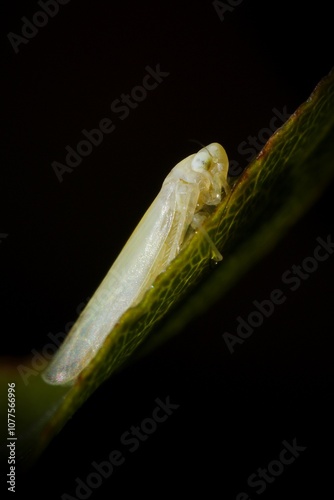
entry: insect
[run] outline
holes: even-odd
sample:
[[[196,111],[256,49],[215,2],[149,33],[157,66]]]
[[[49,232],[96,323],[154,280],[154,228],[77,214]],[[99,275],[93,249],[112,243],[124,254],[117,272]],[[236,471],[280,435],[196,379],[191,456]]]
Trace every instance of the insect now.
[[[211,239],[202,227],[203,221],[209,213],[222,199],[222,189],[227,195],[230,190],[227,180],[228,168],[228,158],[224,149],[219,143],[212,143],[198,152],[187,157],[176,165],[167,176],[159,193],[141,220],[102,282],[88,303],[43,375],[44,380],[50,384],[69,384],[74,382],[80,373],[92,360],[119,319],[126,310],[138,303],[158,275],[165,270],[189,239],[189,232],[203,231],[211,246],[214,260],[221,260],[222,257]]]

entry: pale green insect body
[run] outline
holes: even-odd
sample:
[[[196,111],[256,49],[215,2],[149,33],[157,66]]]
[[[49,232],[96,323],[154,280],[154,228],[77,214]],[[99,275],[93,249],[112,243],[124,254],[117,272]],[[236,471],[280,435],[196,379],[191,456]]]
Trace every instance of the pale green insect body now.
[[[228,159],[224,149],[219,143],[213,143],[194,154],[189,156],[176,165],[167,176],[159,193],[141,220],[102,282],[88,303],[49,366],[43,374],[44,380],[51,384],[62,384],[73,383],[80,373],[94,357],[113,327],[128,308],[137,304],[159,274],[163,272],[180,251],[190,226],[195,230],[200,229],[207,208],[217,205],[221,201],[223,189],[226,194],[230,191],[227,181]]]

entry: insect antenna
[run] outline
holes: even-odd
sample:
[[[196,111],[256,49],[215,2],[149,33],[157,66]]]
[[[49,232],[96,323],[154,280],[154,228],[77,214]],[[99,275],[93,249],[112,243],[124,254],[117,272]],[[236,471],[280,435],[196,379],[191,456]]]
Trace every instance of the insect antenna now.
[[[205,148],[205,145],[198,140],[196,139],[189,139],[188,138],[189,142],[193,142],[197,144],[198,145],[199,145],[203,148]]]

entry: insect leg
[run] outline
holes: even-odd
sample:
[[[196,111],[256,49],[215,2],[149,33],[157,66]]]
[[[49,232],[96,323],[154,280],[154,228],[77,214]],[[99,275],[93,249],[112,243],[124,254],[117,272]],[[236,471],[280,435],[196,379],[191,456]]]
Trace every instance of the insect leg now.
[[[219,251],[215,244],[203,226],[203,223],[206,218],[203,214],[198,213],[194,215],[191,225],[193,229],[197,232],[200,232],[205,238],[209,244],[211,248],[211,254],[212,252],[211,258],[216,262],[223,260],[223,256],[222,255]]]

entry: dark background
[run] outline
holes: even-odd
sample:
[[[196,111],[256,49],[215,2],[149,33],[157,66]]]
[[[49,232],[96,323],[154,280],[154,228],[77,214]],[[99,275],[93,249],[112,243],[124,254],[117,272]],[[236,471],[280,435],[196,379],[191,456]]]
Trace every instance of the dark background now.
[[[1,352],[7,356],[24,356],[48,343],[48,332],[58,333],[76,317],[76,307],[93,293],[158,190],[167,173],[178,161],[200,148],[191,141],[223,143],[230,159],[246,167],[247,157],[238,153],[238,145],[270,124],[274,108],[292,113],[309,95],[317,83],[332,67],[331,13],[328,6],[297,1],[289,4],[245,0],[221,21],[211,2],[125,2],[120,6],[98,0],[94,2],[71,0],[26,44],[21,44],[16,55],[6,35],[10,32],[21,34],[23,15],[30,20],[40,8],[36,1],[14,2],[2,9],[2,96],[3,106],[0,187],[0,233],[9,234],[0,244],[1,308]],[[333,394],[332,348],[333,258],[323,263],[251,337],[231,355],[222,338],[223,331],[235,332],[237,316],[246,317],[254,308],[251,301],[267,299],[274,288],[282,288],[281,274],[313,253],[317,238],[333,233],[333,184],[319,201],[264,260],[252,269],[229,294],[158,351],[110,379],[92,396],[54,440],[24,483],[18,478],[19,495],[31,488],[37,498],[59,498],[65,492],[75,496],[75,477],[85,479],[92,470],[91,462],[105,460],[113,449],[122,448],[119,442],[122,433],[151,415],[157,396],[181,405],[134,454],[125,452],[126,460],[90,498],[112,498],[118,495],[144,494],[150,498],[191,495],[203,488],[207,498],[235,498],[243,490],[252,498],[301,498],[308,492],[316,498],[331,492],[332,440],[330,404]],[[101,118],[112,118],[117,128],[60,183],[51,166],[52,161],[64,162],[66,144],[74,147],[83,138],[80,130],[96,128]],[[293,441],[308,448],[260,496],[246,484],[248,476],[278,457],[283,440]],[[111,102],[141,84],[148,65],[154,69],[157,64],[170,75],[122,121],[110,109]]]

